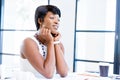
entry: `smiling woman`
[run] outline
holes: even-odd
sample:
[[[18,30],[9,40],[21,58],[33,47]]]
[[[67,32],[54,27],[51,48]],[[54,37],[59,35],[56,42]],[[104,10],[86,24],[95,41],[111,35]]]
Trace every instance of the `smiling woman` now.
[[[60,40],[61,36],[59,32],[58,33],[59,23],[59,19],[61,16],[61,14],[60,9],[53,5],[41,5],[43,6],[38,6],[35,12],[35,22],[37,30],[35,34],[33,36],[25,38],[23,41],[20,52],[21,54],[21,62],[22,70],[24,71],[28,71],[33,72],[36,77],[42,77],[51,78],[55,75],[54,74],[56,70],[58,74],[60,74],[61,77],[65,77],[66,76],[68,71],[68,67],[64,58],[64,47],[62,43],[62,42],[55,44],[55,42]]]

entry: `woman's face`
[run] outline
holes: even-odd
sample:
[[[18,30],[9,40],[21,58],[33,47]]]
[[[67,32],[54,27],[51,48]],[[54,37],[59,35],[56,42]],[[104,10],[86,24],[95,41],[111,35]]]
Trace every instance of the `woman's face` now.
[[[59,15],[55,14],[51,13],[53,12],[48,12],[45,17],[43,23],[41,24],[45,26],[44,27],[48,28],[49,29],[50,29],[52,34],[56,34],[58,32],[59,24],[60,20]],[[42,26],[42,27],[43,27],[44,26]]]

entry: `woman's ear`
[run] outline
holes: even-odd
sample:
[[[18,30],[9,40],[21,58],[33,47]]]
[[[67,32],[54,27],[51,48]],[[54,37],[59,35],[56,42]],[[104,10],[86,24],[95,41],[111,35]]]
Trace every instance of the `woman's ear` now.
[[[41,28],[43,23],[43,19],[39,18],[38,17],[39,28]]]
[[[42,22],[42,19],[38,18],[38,22],[41,26]]]

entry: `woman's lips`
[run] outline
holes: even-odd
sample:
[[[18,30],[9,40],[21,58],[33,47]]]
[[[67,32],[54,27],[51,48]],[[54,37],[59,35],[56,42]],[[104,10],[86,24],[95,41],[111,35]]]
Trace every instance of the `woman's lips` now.
[[[53,28],[57,30],[59,26],[57,25],[53,25]]]

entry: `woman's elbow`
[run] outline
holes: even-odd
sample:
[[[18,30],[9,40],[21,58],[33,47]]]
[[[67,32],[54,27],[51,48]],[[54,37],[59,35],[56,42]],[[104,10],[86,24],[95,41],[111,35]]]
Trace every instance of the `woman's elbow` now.
[[[68,71],[64,71],[66,72],[63,72],[59,75],[62,77],[66,77],[68,75]]]
[[[49,79],[53,78],[53,74],[47,74],[44,76],[48,79]]]
[[[49,79],[53,78],[54,74],[53,72],[48,72],[43,76],[46,77],[48,79]]]
[[[52,79],[54,77],[50,75],[46,75],[48,76],[44,76],[48,79]]]

